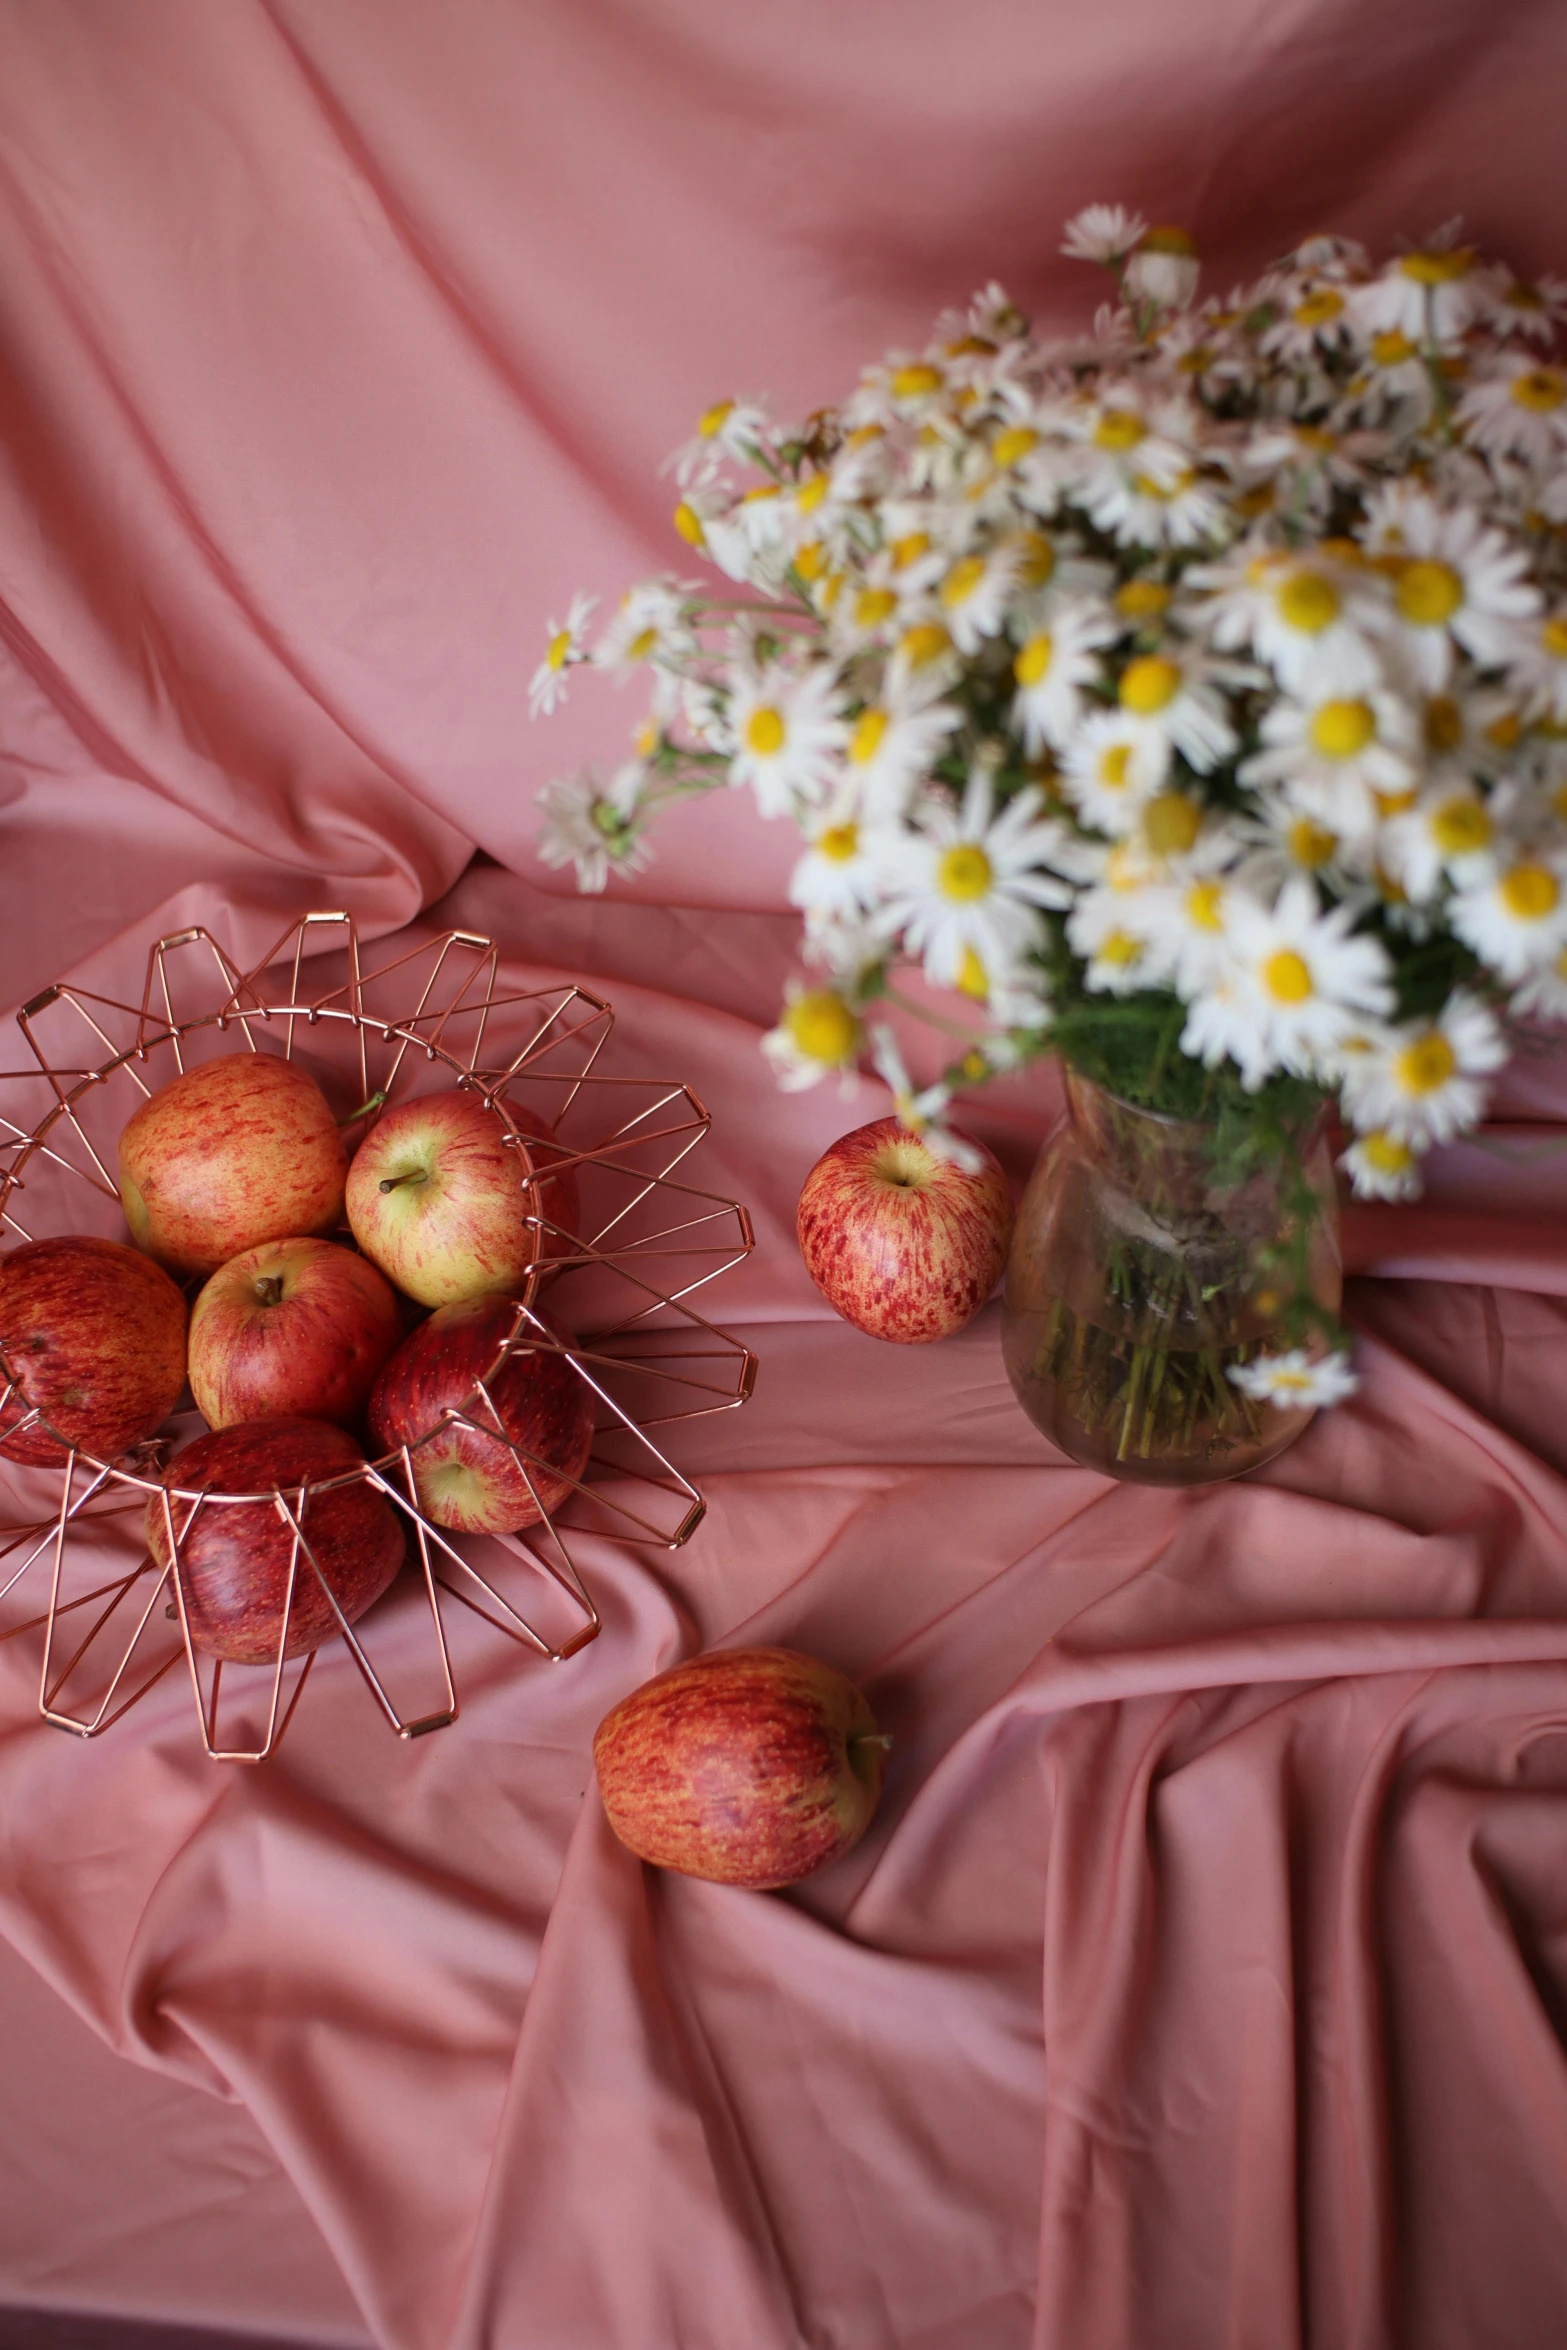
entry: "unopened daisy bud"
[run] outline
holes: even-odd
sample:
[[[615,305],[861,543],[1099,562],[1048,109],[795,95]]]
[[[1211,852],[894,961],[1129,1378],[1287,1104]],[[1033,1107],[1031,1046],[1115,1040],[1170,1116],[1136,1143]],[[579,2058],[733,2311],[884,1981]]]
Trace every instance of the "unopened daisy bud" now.
[[[1176,226],[1156,226],[1148,231],[1126,265],[1125,276],[1127,287],[1134,295],[1164,308],[1178,309],[1188,307],[1196,292],[1201,266],[1194,241],[1186,231]]]

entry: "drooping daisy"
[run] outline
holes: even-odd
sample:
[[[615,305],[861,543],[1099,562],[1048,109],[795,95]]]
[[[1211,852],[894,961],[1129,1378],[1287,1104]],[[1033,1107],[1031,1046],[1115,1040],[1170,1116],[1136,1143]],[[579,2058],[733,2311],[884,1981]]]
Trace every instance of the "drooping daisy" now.
[[[1304,878],[1289,881],[1273,906],[1238,891],[1227,913],[1225,969],[1212,988],[1193,997],[1186,1030],[1202,1046],[1196,1055],[1212,1065],[1227,1052],[1252,1090],[1280,1067],[1302,1076],[1323,1076],[1333,1071],[1342,1045],[1369,1019],[1385,1018],[1394,1008],[1387,952],[1375,937],[1351,934],[1352,909],[1344,906],[1322,911],[1315,887]]]
[[[1284,1409],[1313,1409],[1331,1407],[1356,1392],[1359,1383],[1344,1350],[1314,1357],[1302,1348],[1278,1354],[1257,1356],[1250,1364],[1232,1365],[1225,1376],[1250,1398]]]
[[[1102,673],[1097,654],[1121,632],[1115,619],[1103,606],[1063,598],[1055,602],[1018,647],[1013,660],[1014,692],[1011,720],[1029,752],[1038,752],[1048,744],[1060,751],[1070,743],[1081,714],[1083,688],[1096,682]]]
[[[1198,614],[1221,650],[1250,650],[1267,662],[1288,692],[1306,699],[1363,694],[1381,683],[1381,669],[1373,638],[1386,599],[1379,579],[1319,550],[1297,554],[1250,541],[1217,564],[1193,566],[1186,581],[1210,596]]]
[[[842,772],[842,756],[848,736],[835,672],[826,664],[795,672],[772,664],[758,671],[742,671],[736,680],[728,714],[734,745],[729,774],[731,785],[753,787],[764,816],[788,814],[797,803],[812,805],[825,798]]]
[[[1382,1132],[1418,1147],[1449,1140],[1478,1123],[1487,1100],[1483,1080],[1505,1063],[1509,1050],[1493,1014],[1472,994],[1459,989],[1433,1019],[1372,1032],[1358,1050],[1345,1056],[1340,1092],[1345,1109],[1356,1127]]]
[[[1415,719],[1407,704],[1385,691],[1351,696],[1332,695],[1312,705],[1280,701],[1264,713],[1259,730],[1265,747],[1241,764],[1240,779],[1255,788],[1283,785],[1295,806],[1341,836],[1352,839],[1368,835],[1379,819],[1378,795],[1400,795],[1414,784]]]
[[[547,653],[531,678],[529,688],[530,718],[551,714],[565,697],[569,669],[586,662],[589,656],[584,642],[586,627],[596,607],[597,598],[580,591],[573,598],[564,622],[558,625],[552,617],[547,623]]]
[[[1426,693],[1440,693],[1449,681],[1456,643],[1483,667],[1504,667],[1519,647],[1523,624],[1539,611],[1540,594],[1527,577],[1528,557],[1468,507],[1444,512],[1432,501],[1418,494],[1404,498],[1398,510],[1403,546],[1391,579],[1390,633],[1400,656]]]
[[[1567,849],[1523,850],[1501,864],[1491,875],[1455,892],[1448,915],[1453,929],[1503,980],[1519,981],[1548,966],[1567,944]]]
[[[880,920],[887,935],[900,935],[909,953],[923,959],[927,974],[938,986],[958,986],[971,955],[986,973],[1006,971],[1021,962],[1040,937],[1038,909],[1065,906],[1072,894],[1060,879],[1043,869],[1061,834],[1054,820],[1038,821],[1042,795],[1030,786],[995,814],[993,780],[984,766],[976,764],[959,809],[937,802],[925,807],[914,826],[900,836],[886,836],[877,844],[885,899]]]
[[[1421,1145],[1375,1130],[1357,1136],[1349,1148],[1340,1155],[1339,1163],[1350,1176],[1356,1197],[1398,1201],[1418,1197],[1422,1187],[1420,1165]]]
[[[1165,309],[1184,309],[1194,300],[1200,278],[1200,262],[1195,243],[1188,232],[1176,225],[1155,226],[1144,233],[1125,265],[1125,282],[1129,294]]]
[[[1474,446],[1543,470],[1567,455],[1567,369],[1527,352],[1501,352],[1483,375],[1474,381],[1458,403],[1457,416]]]
[[[1063,255],[1111,267],[1123,262],[1147,233],[1147,225],[1140,214],[1119,205],[1092,204],[1084,208],[1067,223],[1060,248]]]
[[[803,1091],[829,1074],[839,1073],[846,1091],[852,1090],[858,1057],[864,1042],[864,1029],[858,1012],[839,989],[809,986],[803,979],[793,978],[787,983],[785,1005],[776,1027],[762,1038],[761,1044],[782,1090]]]
[[[638,810],[648,775],[640,759],[623,764],[605,784],[589,768],[547,784],[538,797],[546,815],[535,844],[542,862],[556,869],[574,863],[579,887],[586,892],[602,892],[610,871],[630,874],[646,864],[652,852],[642,836],[646,811]]]
[[[1485,305],[1489,286],[1474,248],[1459,242],[1457,224],[1450,224],[1420,247],[1402,254],[1379,275],[1357,289],[1353,300],[1366,332],[1400,331],[1416,343],[1446,344],[1459,338]]]

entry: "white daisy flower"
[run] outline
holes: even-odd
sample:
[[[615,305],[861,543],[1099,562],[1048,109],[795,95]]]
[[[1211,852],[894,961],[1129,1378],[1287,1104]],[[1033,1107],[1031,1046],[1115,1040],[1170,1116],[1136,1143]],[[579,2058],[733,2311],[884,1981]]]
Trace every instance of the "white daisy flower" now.
[[[547,622],[547,654],[534,673],[529,686],[529,718],[552,714],[565,697],[569,669],[588,660],[583,634],[596,607],[597,598],[580,591],[573,598],[564,623]]]
[[[1527,352],[1510,351],[1499,354],[1485,374],[1474,381],[1458,403],[1457,415],[1473,445],[1492,454],[1514,458],[1540,471],[1561,460],[1567,449],[1567,370]]]
[[[1280,701],[1264,712],[1259,729],[1265,747],[1242,763],[1239,779],[1256,790],[1281,784],[1296,807],[1350,840],[1368,835],[1379,819],[1378,796],[1400,795],[1413,786],[1416,725],[1409,707],[1387,691],[1351,696],[1331,696],[1311,705]]]
[[[1168,973],[1177,993],[1187,1002],[1219,980],[1229,955],[1228,922],[1236,897],[1236,886],[1217,874],[1200,875],[1150,891],[1146,918],[1151,949],[1161,969]]]
[[[944,1116],[952,1098],[950,1088],[939,1082],[919,1090],[914,1087],[890,1028],[879,1026],[874,1030],[874,1066],[893,1096],[894,1110],[902,1126],[924,1144],[934,1156],[949,1160],[969,1174],[977,1173],[985,1163],[981,1155],[967,1139],[946,1125]]]
[[[690,598],[701,590],[667,577],[638,584],[628,592],[600,634],[591,654],[593,664],[623,684],[641,667],[649,663],[676,662],[690,657],[697,650],[697,640],[688,618]]]
[[[1308,700],[1367,693],[1381,683],[1381,666],[1372,639],[1386,601],[1379,579],[1316,551],[1300,555],[1250,542],[1216,564],[1193,566],[1184,583],[1207,592],[1211,599],[1196,614],[1221,650],[1250,650],[1269,665],[1288,692]]]
[[[1338,1163],[1349,1174],[1356,1197],[1398,1201],[1418,1197],[1422,1187],[1420,1163],[1423,1145],[1379,1131],[1360,1134],[1342,1154]]]
[[[1158,652],[1134,655],[1118,680],[1117,695],[1121,716],[1136,726],[1162,763],[1160,774],[1167,773],[1170,759],[1176,751],[1198,772],[1207,772],[1235,753],[1238,742],[1221,698],[1214,687],[1212,667],[1197,650],[1169,643]]]
[[[1455,891],[1448,914],[1452,928],[1490,969],[1509,982],[1526,979],[1550,964],[1567,943],[1567,849],[1525,849],[1486,877]]]
[[[1419,494],[1405,497],[1398,508],[1403,547],[1391,583],[1390,627],[1393,641],[1412,674],[1427,693],[1441,692],[1449,681],[1456,643],[1482,667],[1506,666],[1521,642],[1521,626],[1540,609],[1540,592],[1527,580],[1528,557],[1469,507],[1445,512]]]
[[[1064,907],[1072,893],[1059,879],[1041,870],[1062,836],[1059,823],[1036,821],[1042,799],[1037,789],[1026,789],[995,816],[991,775],[981,766],[975,766],[959,810],[935,802],[926,807],[908,833],[879,838],[878,850],[885,901],[879,921],[887,935],[901,935],[907,951],[922,958],[928,975],[937,985],[953,987],[973,978],[971,956],[986,974],[1005,971],[1022,962],[1041,936],[1037,909]]]
[[[902,818],[916,789],[930,777],[962,715],[916,679],[897,686],[888,678],[876,699],[866,704],[853,723],[846,754],[850,775],[857,780],[867,822],[883,823]]]
[[[1259,338],[1259,347],[1266,356],[1292,364],[1314,361],[1325,351],[1335,351],[1359,340],[1357,325],[1344,288],[1325,282],[1312,282],[1309,278],[1280,285],[1281,313]]]
[[[1067,938],[1072,951],[1085,961],[1085,984],[1091,992],[1124,995],[1157,984],[1167,975],[1167,964],[1155,948],[1158,935],[1157,891],[1152,886],[1110,882],[1082,891],[1067,918]]]
[[[836,673],[824,664],[796,674],[774,665],[757,672],[743,672],[737,677],[727,715],[733,741],[729,777],[731,785],[754,787],[761,812],[767,816],[788,814],[797,802],[809,805],[822,801],[840,778],[848,730],[843,718]]]
[[[1122,546],[1190,548],[1220,543],[1232,535],[1239,519],[1221,484],[1189,463],[1171,476],[1137,466],[1103,467],[1077,493],[1078,501],[1098,528],[1112,534]]]
[[[1166,309],[1185,309],[1195,298],[1200,275],[1200,262],[1196,246],[1189,233],[1179,227],[1166,225],[1147,230],[1126,262],[1124,276],[1128,293]]]
[[[1350,935],[1353,911],[1345,905],[1322,913],[1315,886],[1303,878],[1288,882],[1273,907],[1237,890],[1227,914],[1225,966],[1213,985],[1193,997],[1182,1048],[1212,1066],[1227,1053],[1239,1067],[1244,1085],[1253,1090],[1279,1067],[1307,1077],[1332,1071],[1343,1044],[1371,1018],[1385,1018],[1394,1008],[1387,952],[1375,937]]]
[[[1168,752],[1161,739],[1118,711],[1097,710],[1081,723],[1064,752],[1060,789],[1083,822],[1113,837],[1124,837],[1134,831],[1142,805],[1160,789],[1168,770]]]
[[[538,796],[546,816],[535,843],[540,860],[554,869],[574,863],[579,888],[586,892],[602,892],[611,869],[627,875],[648,863],[651,852],[641,835],[637,811],[647,772],[639,760],[623,764],[606,785],[590,769],[550,782]]]
[[[1371,425],[1402,412],[1400,420],[1407,429],[1419,429],[1428,423],[1436,407],[1436,392],[1429,367],[1418,345],[1397,329],[1372,335],[1358,355],[1358,372],[1347,387],[1350,412]]]
[[[1422,1149],[1475,1126],[1484,1112],[1487,1090],[1482,1081],[1505,1063],[1509,1050],[1493,1014],[1473,995],[1458,989],[1434,1019],[1371,1032],[1358,1049],[1346,1055],[1339,1089],[1344,1107],[1356,1128],[1378,1131]]]
[[[852,793],[839,792],[831,806],[809,822],[806,836],[809,846],[794,868],[789,887],[790,902],[805,911],[810,928],[863,915],[874,907],[878,893],[878,869],[871,841],[857,817]]]
[[[1020,557],[1015,545],[1003,542],[984,552],[964,554],[943,577],[938,593],[942,618],[960,652],[973,655],[984,641],[1003,633],[1008,603],[1019,577]]]
[[[1545,717],[1557,724],[1567,724],[1567,608],[1560,607],[1531,626],[1522,636],[1510,664],[1509,682],[1524,700],[1524,714],[1529,720]]]
[[[1465,778],[1452,777],[1423,790],[1413,806],[1389,817],[1378,837],[1377,850],[1379,862],[1414,902],[1424,903],[1435,897],[1445,877],[1464,887],[1482,882],[1494,873],[1498,846],[1495,823],[1483,797]]]
[[[1457,225],[1450,225],[1417,249],[1403,253],[1378,276],[1355,290],[1354,304],[1366,333],[1399,331],[1418,344],[1446,344],[1457,340],[1485,307],[1489,288],[1474,248],[1457,242]]]
[[[786,985],[786,1002],[777,1026],[761,1039],[761,1048],[772,1066],[779,1086],[786,1091],[803,1091],[830,1074],[839,1074],[845,1093],[853,1090],[858,1057],[864,1042],[864,1030],[858,1013],[839,989],[808,986],[802,979],[792,978]]]
[[[1567,1020],[1567,949],[1563,949],[1546,966],[1532,974],[1511,998],[1511,1008],[1516,1014],[1556,1021]]]
[[[1067,599],[1058,600],[1019,645],[1013,660],[1014,692],[1010,719],[1028,751],[1035,754],[1048,745],[1063,751],[1071,741],[1082,710],[1082,688],[1097,682],[1103,673],[1097,654],[1121,632],[1117,621],[1104,607]]]
[[[1346,1352],[1338,1351],[1316,1358],[1302,1348],[1274,1355],[1260,1355],[1248,1364],[1231,1366],[1225,1376],[1250,1398],[1287,1410],[1329,1408],[1355,1393],[1359,1383]]]
[[[1124,261],[1147,233],[1147,225],[1140,214],[1118,205],[1090,204],[1067,223],[1059,250],[1065,256],[1112,267]]]
[[[679,484],[686,486],[711,480],[724,462],[754,463],[759,450],[771,454],[772,428],[765,408],[759,401],[723,398],[708,408],[699,420],[696,435],[666,461],[665,471],[672,469]]]
[[[1545,274],[1529,282],[1508,275],[1495,292],[1487,321],[1500,333],[1519,332],[1546,343],[1554,340],[1558,322],[1567,317],[1567,282]]]

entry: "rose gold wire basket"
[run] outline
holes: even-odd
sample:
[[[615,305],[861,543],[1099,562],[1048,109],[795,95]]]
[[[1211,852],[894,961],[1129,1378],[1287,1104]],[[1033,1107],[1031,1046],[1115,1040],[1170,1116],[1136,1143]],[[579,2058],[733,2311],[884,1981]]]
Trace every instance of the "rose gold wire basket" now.
[[[48,988],[17,1015],[34,1066],[0,1074],[0,1233],[25,1240],[68,1231],[127,1237],[113,1170],[119,1131],[138,1102],[179,1072],[219,1053],[277,1051],[311,1069],[354,1140],[384,1104],[457,1085],[475,1090],[496,1115],[517,1160],[539,1251],[504,1347],[454,1418],[508,1444],[541,1512],[526,1533],[475,1539],[447,1535],[419,1509],[410,1447],[323,1482],[255,1496],[168,1489],[160,1474],[194,1414],[114,1462],[73,1450],[60,1470],[18,1472],[20,1485],[54,1495],[46,1512],[0,1532],[0,1607],[33,1575],[47,1580],[47,1602],[20,1621],[0,1621],[0,1640],[43,1632],[39,1708],[46,1721],[89,1738],[109,1728],[184,1658],[206,1753],[215,1759],[258,1762],[277,1748],[318,1655],[284,1656],[295,1583],[313,1573],[331,1605],[337,1631],[385,1720],[404,1739],[449,1725],[460,1710],[444,1608],[458,1601],[536,1656],[563,1662],[601,1629],[582,1566],[601,1543],[676,1549],[699,1525],[705,1503],[653,1432],[743,1404],[754,1386],[755,1357],[692,1301],[753,1248],[746,1210],[679,1179],[710,1118],[689,1086],[622,1074],[611,1064],[612,1007],[578,987],[499,994],[499,953],[489,938],[450,929],[366,972],[351,916],[326,911],[304,915],[248,975],[201,925],[162,939],[152,948],[139,1007],[63,984]],[[391,1597],[350,1626],[319,1568],[308,1538],[311,1494],[362,1479],[382,1494],[406,1522],[427,1640],[423,1698],[399,1701],[371,1654]],[[276,1660],[269,1666],[225,1667],[192,1645],[181,1546],[201,1510],[270,1500],[289,1531],[290,1559]],[[562,1501],[548,1509],[533,1479],[547,1468],[506,1436],[488,1388],[509,1354],[518,1346],[559,1352],[593,1396],[594,1452]],[[569,1231],[546,1212],[551,1188],[570,1171],[578,1181],[581,1229]],[[169,1566],[161,1569],[141,1538],[148,1496],[160,1496]],[[321,952],[330,984],[305,993],[306,961]],[[18,1390],[0,1355],[0,1409]],[[125,1535],[142,1542],[139,1562],[123,1566]],[[534,1163],[543,1123],[555,1141]]]

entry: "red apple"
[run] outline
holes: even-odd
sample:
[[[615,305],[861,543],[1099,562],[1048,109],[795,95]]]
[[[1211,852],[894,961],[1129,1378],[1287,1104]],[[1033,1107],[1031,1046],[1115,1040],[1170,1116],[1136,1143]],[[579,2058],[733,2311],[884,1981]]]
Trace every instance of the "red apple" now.
[[[974,1173],[937,1154],[890,1115],[839,1138],[811,1169],[800,1194],[797,1227],[802,1256],[815,1283],[841,1316],[873,1336],[901,1343],[922,1343],[949,1335],[969,1322],[991,1295],[1005,1265],[1013,1219],[1009,1187],[997,1159],[972,1137],[962,1137],[981,1162]]]
[[[301,1237],[270,1241],[239,1256],[210,1276],[191,1309],[188,1374],[195,1403],[214,1431],[265,1418],[302,1416],[351,1423],[362,1411],[375,1377],[403,1334],[399,1300],[380,1272],[356,1252],[321,1238]]]
[[[240,1052],[200,1065],[171,1080],[141,1105],[125,1126],[119,1144],[120,1192],[135,1243],[179,1274],[208,1274],[245,1250],[268,1239],[328,1231],[341,1221],[346,1155],[330,1107],[313,1078],[293,1063],[269,1054]]]
[[[175,1406],[185,1382],[186,1301],[167,1273],[131,1247],[91,1236],[64,1236],[25,1243],[0,1258],[0,1394],[0,1455],[29,1465],[59,1466],[72,1446],[100,1460],[113,1460],[154,1431]],[[39,1425],[18,1426],[34,1410],[64,1442],[59,1443]]]
[[[516,1345],[500,1359],[517,1314],[514,1300],[485,1296],[442,1307],[414,1330],[384,1368],[370,1397],[369,1420],[374,1444],[383,1453],[408,1445],[419,1506],[438,1527],[473,1533],[513,1532],[535,1523],[561,1503],[586,1465],[593,1439],[594,1393],[560,1353],[533,1342],[525,1324]],[[442,1420],[446,1411],[459,1411],[484,1424],[493,1416],[477,1383],[482,1379],[500,1429],[494,1434]]]
[[[614,1708],[595,1733],[594,1758],[606,1812],[617,1837],[643,1860],[689,1875],[761,1890],[789,1884],[852,1848],[866,1828],[878,1802],[887,1746],[860,1691],[833,1667],[789,1649],[767,1647],[708,1652],[646,1683]]]
[[[380,1492],[362,1478],[306,1495],[301,1516],[300,1487],[343,1476],[364,1462],[360,1449],[345,1431],[322,1420],[277,1418],[243,1425],[198,1438],[164,1472],[192,1643],[203,1652],[237,1664],[271,1664],[276,1660],[293,1543],[292,1532],[269,1495],[281,1489],[346,1620],[355,1621],[389,1588],[403,1559],[404,1536],[401,1518]],[[288,1619],[287,1656],[313,1650],[339,1628],[329,1600],[301,1550]],[[169,1551],[164,1500],[155,1493],[146,1504],[146,1538],[157,1565],[168,1565]],[[181,1496],[198,1492],[263,1498],[204,1501],[198,1505]]]
[[[383,1112],[353,1157],[347,1179],[346,1200],[349,1222],[360,1248],[406,1293],[424,1305],[440,1306],[477,1295],[524,1290],[541,1252],[540,1203],[525,1180],[530,1170],[508,1135],[503,1118],[477,1091],[451,1090],[416,1098]]]

